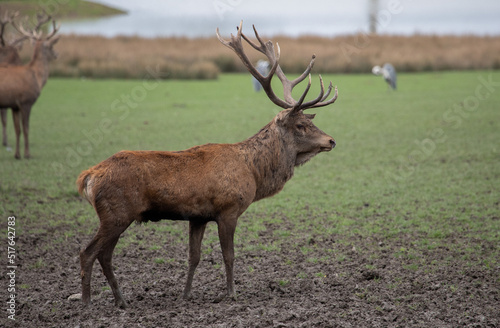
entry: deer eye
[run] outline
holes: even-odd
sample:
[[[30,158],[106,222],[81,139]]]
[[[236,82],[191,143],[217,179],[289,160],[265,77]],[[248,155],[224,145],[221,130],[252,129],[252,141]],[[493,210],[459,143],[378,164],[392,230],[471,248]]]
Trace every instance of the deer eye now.
[[[304,131],[306,130],[305,126],[301,124],[297,124],[296,127],[298,130]]]

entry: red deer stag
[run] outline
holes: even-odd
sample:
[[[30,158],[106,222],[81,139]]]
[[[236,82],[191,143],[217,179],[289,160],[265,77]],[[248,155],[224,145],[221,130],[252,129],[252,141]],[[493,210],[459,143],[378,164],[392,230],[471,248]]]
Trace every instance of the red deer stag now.
[[[11,23],[20,14],[17,12],[9,14],[6,10],[0,18],[0,66],[22,65],[22,62],[18,52],[19,48],[22,43],[26,38],[24,36],[13,41],[8,44],[5,39],[6,26]]]
[[[7,43],[4,36],[6,30],[6,26],[10,23],[18,16],[18,12],[10,14],[6,10],[3,16],[0,17],[0,67],[23,65],[18,52],[20,46],[26,37],[19,38],[8,44]],[[0,108],[0,115],[2,126],[2,145],[7,147],[7,134],[6,130],[7,118],[7,109],[3,108]]]
[[[27,65],[0,67],[0,108],[11,108],[13,113],[14,128],[16,135],[16,145],[15,158],[20,160],[20,134],[21,132],[19,115],[21,115],[23,130],[25,150],[24,149],[25,158],[30,158],[29,145],[29,119],[32,107],[38,98],[49,76],[49,62],[58,57],[52,47],[59,39],[52,37],[59,31],[54,20],[53,23],[53,31],[44,38],[41,32],[36,29],[28,33],[22,26],[19,26],[18,31],[35,42],[33,55],[31,60]]]
[[[112,269],[112,254],[122,232],[134,221],[139,223],[164,219],[189,221],[189,259],[187,279],[183,294],[184,299],[191,297],[191,287],[195,270],[200,260],[200,249],[206,225],[210,221],[216,221],[224,261],[227,281],[227,293],[222,296],[235,297],[233,274],[234,249],[233,238],[238,218],[253,202],[278,193],[293,175],[295,166],[302,165],[319,153],[332,150],[335,145],[334,139],[315,126],[312,121],[314,114],[303,114],[304,110],[333,104],[337,97],[337,88],[333,97],[326,100],[333,88],[331,83],[326,93],[321,79],[321,90],[318,97],[308,102],[303,101],[311,85],[310,72],[314,62],[314,55],[304,74],[292,81],[288,80],[278,64],[280,54],[279,47],[276,55],[271,40],[264,44],[254,27],[259,46],[242,34],[242,22],[236,37],[232,35],[230,41],[222,40],[217,29],[217,37],[226,46],[234,50],[254,77],[260,82],[271,101],[284,109],[268,124],[252,137],[236,144],[207,144],[180,151],[122,151],[81,173],[77,180],[78,191],[94,208],[100,220],[100,227],[91,242],[80,253],[82,288],[82,299],[84,304],[90,303],[90,286],[93,263],[97,258],[112,290],[116,306],[125,307],[125,302]],[[272,65],[268,76],[261,75],[251,63],[243,50],[242,37],[255,49],[265,54]],[[292,99],[292,88],[309,75],[309,83],[299,100]],[[271,79],[275,73],[284,86],[284,99],[277,98],[271,87]]]

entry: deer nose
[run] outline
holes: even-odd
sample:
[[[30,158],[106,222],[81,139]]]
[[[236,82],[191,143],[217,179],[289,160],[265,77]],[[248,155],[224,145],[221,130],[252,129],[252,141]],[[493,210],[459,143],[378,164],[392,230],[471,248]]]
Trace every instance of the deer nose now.
[[[330,139],[330,143],[332,150],[336,145],[336,143],[334,139]]]

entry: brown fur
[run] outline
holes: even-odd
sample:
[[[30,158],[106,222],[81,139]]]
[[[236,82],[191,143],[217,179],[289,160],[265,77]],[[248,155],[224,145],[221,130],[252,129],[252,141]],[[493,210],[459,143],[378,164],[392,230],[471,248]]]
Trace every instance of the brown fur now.
[[[4,67],[20,65],[22,64],[17,48],[12,46],[5,46],[0,48],[0,67]],[[7,108],[0,108],[0,117],[2,125],[2,146],[8,146],[7,139],[7,133],[6,129],[7,121]]]
[[[207,222],[214,221],[218,224],[220,238],[226,270],[228,295],[234,298],[233,267],[233,237],[238,217],[255,201],[278,193],[293,175],[295,166],[303,164],[319,152],[331,150],[335,144],[332,138],[314,126],[311,120],[314,116],[283,110],[267,125],[255,135],[244,141],[234,144],[207,144],[178,152],[156,151],[122,151],[81,173],[77,181],[78,190],[94,207],[100,219],[100,228],[93,240],[80,254],[82,270],[82,293],[84,303],[90,303],[90,277],[94,260],[98,258],[114,294],[117,306],[125,307],[125,303],[111,268],[111,255],[121,233],[134,221],[138,222],[157,221],[163,219],[190,221],[190,241],[188,278],[183,297],[189,297],[194,272],[200,258],[201,239]]]
[[[38,98],[48,78],[49,72],[49,62],[57,57],[52,48],[57,39],[53,39],[49,41],[36,41],[33,56],[31,60],[27,65],[0,67],[0,102],[3,130],[3,144],[7,146],[6,133],[6,108],[12,108],[15,132],[16,132],[16,145],[15,158],[20,159],[20,120],[19,116],[21,115],[23,129],[25,149],[24,150],[25,158],[30,158],[29,145],[29,119],[32,106]]]
[[[17,66],[22,64],[22,62],[18,52],[18,48],[10,45],[6,45],[0,48],[0,67]],[[2,146],[8,146],[7,139],[6,125],[7,123],[7,108],[0,108],[0,117],[2,125]]]

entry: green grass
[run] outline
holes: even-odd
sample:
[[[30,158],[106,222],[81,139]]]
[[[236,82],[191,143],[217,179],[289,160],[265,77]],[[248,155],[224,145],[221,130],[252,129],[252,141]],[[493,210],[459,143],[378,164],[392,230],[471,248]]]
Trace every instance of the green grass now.
[[[100,17],[110,15],[123,14],[124,12],[118,9],[109,7],[104,5],[86,1],[79,0],[49,1],[32,0],[12,1],[0,0],[0,8],[11,11],[19,11],[23,15],[34,16],[41,8],[49,14],[59,19],[76,19]]]
[[[468,248],[469,241],[499,243],[500,161],[500,125],[498,107],[500,100],[500,72],[474,71],[399,75],[400,90],[388,93],[381,78],[367,75],[345,75],[323,76],[339,86],[339,100],[330,107],[317,109],[315,124],[336,139],[338,145],[332,152],[319,155],[304,166],[297,168],[295,176],[277,196],[253,204],[240,219],[236,235],[237,251],[255,249],[276,252],[281,250],[279,239],[271,244],[260,241],[259,233],[275,227],[274,235],[284,239],[296,238],[319,241],[332,236],[340,246],[354,236],[379,239],[395,244],[405,236],[411,235],[415,249],[393,248],[394,256],[406,260],[408,270],[416,270],[422,253],[439,247],[462,248],[463,259],[493,268],[498,265],[498,249],[486,254],[475,242]],[[19,237],[55,226],[54,242],[61,242],[77,234],[88,241],[98,227],[98,220],[90,205],[82,200],[76,192],[75,181],[81,171],[105,159],[120,150],[179,150],[207,142],[228,143],[240,141],[252,135],[271,120],[277,111],[263,93],[253,93],[248,75],[223,75],[216,81],[162,81],[80,80],[50,79],[32,111],[30,135],[32,160],[15,160],[12,152],[0,151],[0,216],[4,223],[11,214],[16,216],[16,232]],[[166,234],[184,236],[182,242],[187,242],[187,224],[162,223],[147,225]],[[474,98],[481,79],[494,81],[487,98],[476,103]],[[218,242],[214,227],[208,229],[204,244],[209,245]],[[130,242],[142,243],[129,233],[118,245],[118,251]],[[334,245],[331,257],[344,262],[350,256],[335,251]],[[8,127],[9,143],[13,147],[14,136],[10,112]],[[318,243],[302,247],[302,253],[313,255]],[[314,81],[313,95],[317,92],[317,81]],[[128,229],[147,229],[135,226]],[[33,265],[44,265],[41,260]],[[0,228],[6,231],[6,223]]]

